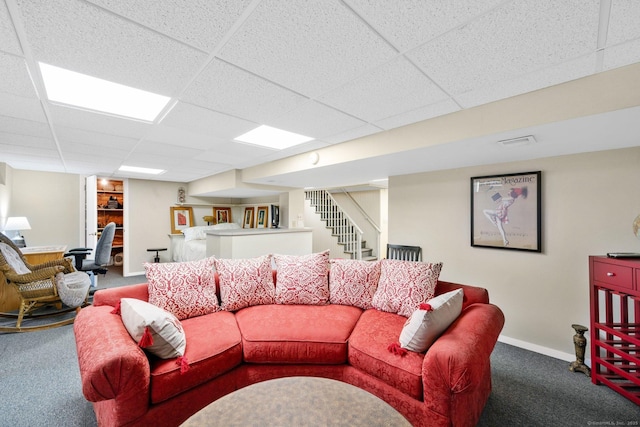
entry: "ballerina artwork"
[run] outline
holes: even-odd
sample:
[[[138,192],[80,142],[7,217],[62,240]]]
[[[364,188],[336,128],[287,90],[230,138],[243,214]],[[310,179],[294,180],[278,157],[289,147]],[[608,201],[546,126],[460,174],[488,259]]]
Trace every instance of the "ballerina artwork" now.
[[[532,172],[485,176],[471,178],[471,246],[503,249],[541,252],[541,171]]]
[[[526,198],[528,194],[528,190],[526,186],[522,187],[516,188],[511,188],[507,196],[503,197],[500,193],[496,193],[492,196],[492,200],[497,203],[495,209],[484,209],[483,213],[488,220],[497,228],[503,241],[503,244],[506,248],[509,244],[504,227],[504,225],[509,224],[508,213],[509,208],[519,197]]]

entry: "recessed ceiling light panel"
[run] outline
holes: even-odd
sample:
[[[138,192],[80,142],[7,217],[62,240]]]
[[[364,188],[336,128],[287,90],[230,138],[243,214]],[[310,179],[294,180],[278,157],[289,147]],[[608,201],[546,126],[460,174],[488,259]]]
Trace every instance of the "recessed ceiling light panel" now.
[[[147,121],[153,122],[169,101],[170,97],[160,95],[57,67],[40,62],[39,64],[47,95],[50,101],[74,107]]]
[[[310,137],[267,126],[263,125],[235,138],[236,141],[248,143],[274,149],[284,149],[310,141],[314,139]]]
[[[167,171],[161,169],[157,169],[149,168],[130,166],[122,165],[119,169],[119,171],[124,172],[128,172],[144,174],[151,174],[158,175],[163,173]]]

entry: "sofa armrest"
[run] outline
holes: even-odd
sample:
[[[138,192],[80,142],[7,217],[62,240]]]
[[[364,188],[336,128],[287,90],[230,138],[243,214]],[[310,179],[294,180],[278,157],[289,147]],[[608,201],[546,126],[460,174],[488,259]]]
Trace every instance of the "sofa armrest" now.
[[[136,298],[144,301],[148,301],[148,285],[146,282],[141,284],[129,285],[126,286],[110,288],[97,291],[94,294],[93,301],[93,305],[96,306],[108,305],[112,307],[115,307],[121,298]]]
[[[77,315],[74,324],[74,330],[83,394],[88,401],[97,402],[114,399],[119,409],[117,417],[126,417],[126,419],[118,419],[117,426],[137,418],[147,412],[150,398],[150,366],[148,358],[143,351],[131,337],[124,326],[119,315],[111,314],[112,306],[90,306],[82,309]]]
[[[497,306],[490,304],[473,304],[466,308],[451,326],[434,343],[428,350],[424,359],[422,373],[425,404],[434,415],[440,415],[451,421],[453,425],[476,425],[491,391],[491,380],[490,357],[504,323],[504,314]]]

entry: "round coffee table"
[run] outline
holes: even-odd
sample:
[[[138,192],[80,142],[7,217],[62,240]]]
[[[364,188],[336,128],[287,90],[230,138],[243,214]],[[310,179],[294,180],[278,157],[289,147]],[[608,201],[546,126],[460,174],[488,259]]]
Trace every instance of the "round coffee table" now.
[[[219,425],[230,426],[371,426],[410,426],[409,422],[391,406],[372,394],[349,384],[329,379],[312,377],[289,377],[257,383],[238,390],[217,400],[190,417],[182,426],[191,427]]]

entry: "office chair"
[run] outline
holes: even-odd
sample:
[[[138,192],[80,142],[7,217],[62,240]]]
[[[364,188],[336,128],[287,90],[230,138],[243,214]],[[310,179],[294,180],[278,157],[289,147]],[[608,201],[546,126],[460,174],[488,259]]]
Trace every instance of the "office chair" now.
[[[110,260],[112,246],[114,238],[116,226],[114,222],[109,222],[104,228],[97,242],[94,254],[94,259],[86,259],[93,249],[89,248],[75,248],[68,251],[64,256],[73,256],[75,259],[75,266],[78,271],[83,271],[87,272],[91,271],[95,274],[106,274],[107,270],[107,266]]]
[[[387,259],[392,259],[410,261],[421,261],[421,247],[417,246],[397,245],[391,244],[387,244]]]

